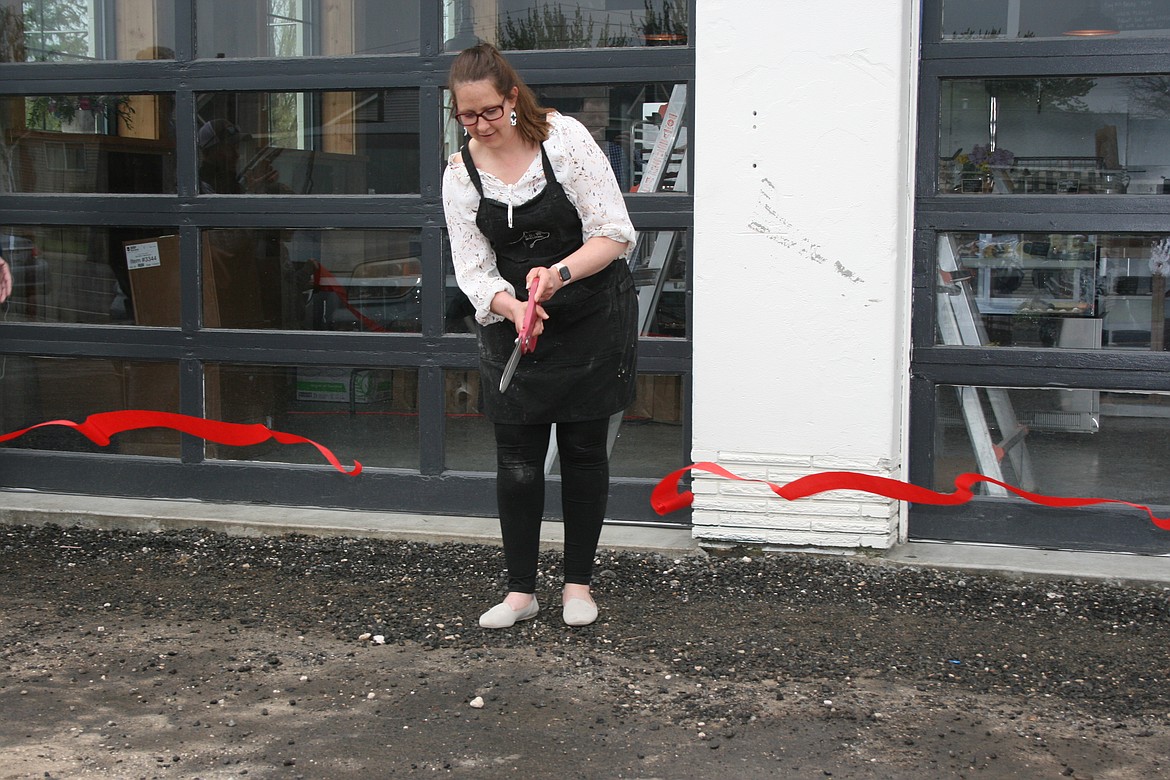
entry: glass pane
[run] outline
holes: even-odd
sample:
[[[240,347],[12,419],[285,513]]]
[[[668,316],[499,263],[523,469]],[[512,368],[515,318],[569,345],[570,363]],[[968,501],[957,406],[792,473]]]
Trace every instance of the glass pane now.
[[[174,96],[169,94],[59,95],[7,96],[0,98],[0,192],[43,193],[172,193],[176,191],[174,120]]]
[[[645,230],[639,232],[638,243],[630,262],[639,303],[640,334],[645,337],[664,337],[685,338],[687,334],[687,282],[686,263],[687,231],[663,231]]]
[[[17,226],[0,224],[0,254],[10,267],[14,284],[9,300],[0,305],[3,321],[52,323],[178,325],[178,255],[177,230],[156,228],[64,226]],[[134,286],[172,271],[175,285],[155,286],[135,303]],[[174,322],[158,322],[159,310],[173,312]]]
[[[1111,36],[1116,37],[1170,37],[1170,6],[1160,0],[943,0],[942,26],[941,35],[944,40],[1058,39]]]
[[[1170,236],[1142,234],[954,233],[939,237],[938,343],[951,345],[1165,351],[1170,343],[1170,308],[1166,302],[1170,272]]]
[[[518,50],[657,46],[682,46],[688,43],[688,0],[584,0],[571,4],[556,3],[539,0],[446,0],[443,4],[446,51],[458,51],[486,40],[503,50]]]
[[[420,233],[414,230],[253,229],[212,229],[204,232],[201,250],[204,274],[203,321],[205,327],[386,332],[420,332],[421,309]]]
[[[1097,390],[1015,389],[941,386],[938,390],[935,489],[950,490],[957,473],[974,472],[997,478],[1026,490],[1060,496],[1117,498],[1152,505],[1170,505],[1170,490],[1164,478],[1165,464],[1170,456],[1170,394]],[[998,461],[994,448],[1007,441],[1006,454]],[[999,488],[985,488],[985,492],[1003,494]]]
[[[611,476],[659,479],[679,467],[685,456],[682,425],[684,408],[683,397],[683,379],[680,375],[640,373],[637,378],[637,396],[634,402],[625,412],[611,456]]]
[[[4,431],[18,430],[42,422],[63,419],[79,421],[94,413],[131,409],[178,412],[178,392],[179,372],[177,364],[135,362],[113,359],[73,359],[0,354],[0,425]],[[100,447],[73,430],[59,426],[49,426],[34,431],[0,446],[73,452],[97,452],[178,457],[179,433],[155,429],[114,434],[108,447]]]
[[[323,3],[310,0],[196,0],[196,56],[202,58],[337,56],[406,53],[419,52],[420,0],[329,0]]]
[[[346,467],[356,460],[368,467],[419,469],[417,369],[405,368],[299,366],[295,367],[211,365],[205,371],[205,401],[207,418],[242,423],[262,423],[275,430],[307,437],[331,450]],[[285,463],[322,464],[322,456],[312,445],[282,445],[272,441],[255,446],[231,447],[209,443],[205,447],[206,457],[213,459]]]
[[[418,193],[420,164],[418,90],[411,89],[348,92],[230,93],[203,93],[198,96],[197,135],[200,187],[203,194],[313,194],[317,195]]]
[[[444,371],[445,449],[445,467],[450,470],[461,471],[496,472],[495,437],[492,424],[483,416],[479,372],[475,369],[451,369]]]
[[[0,62],[80,62],[96,60],[168,60],[174,58],[174,0],[121,0],[111,3],[89,0],[0,0]]]
[[[1170,75],[1154,74],[1130,77],[1112,77],[965,79],[943,81],[941,89],[939,191],[945,193],[1047,194],[1149,194],[1170,192],[1170,161],[1163,152],[1170,140]]]
[[[637,380],[637,399],[625,412],[611,455],[611,477],[660,478],[678,467],[684,456],[682,433],[682,377],[675,375],[640,374]],[[445,374],[445,401],[446,419],[445,464],[448,469],[461,471],[496,472],[495,440],[492,424],[483,415],[478,370],[447,370]],[[559,474],[559,462],[554,461],[550,473]]]

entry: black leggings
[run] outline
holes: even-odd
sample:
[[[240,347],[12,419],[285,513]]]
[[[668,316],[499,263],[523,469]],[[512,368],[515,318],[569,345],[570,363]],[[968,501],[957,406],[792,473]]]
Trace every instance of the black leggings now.
[[[508,591],[535,593],[535,587],[545,493],[544,464],[550,439],[550,424],[522,425],[496,424],[497,454],[497,494],[504,551],[509,576]],[[591,581],[593,564],[608,499],[609,468],[606,444],[609,418],[596,420],[556,424],[557,443],[561,466],[564,527],[564,583],[588,585]]]

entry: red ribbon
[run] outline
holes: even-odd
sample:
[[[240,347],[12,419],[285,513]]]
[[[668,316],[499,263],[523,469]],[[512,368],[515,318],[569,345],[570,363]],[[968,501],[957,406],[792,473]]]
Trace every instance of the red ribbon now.
[[[18,431],[0,435],[0,443],[15,439],[35,429],[50,426],[62,426],[75,429],[99,446],[108,446],[113,435],[127,431],[148,428],[169,428],[221,444],[237,446],[247,446],[262,443],[271,438],[281,444],[309,444],[316,448],[336,469],[350,476],[357,476],[363,468],[356,460],[351,470],[346,470],[332,452],[321,444],[301,436],[272,430],[260,424],[231,423],[174,413],[145,410],[124,410],[97,413],[89,416],[81,424],[66,419],[43,422]]]
[[[779,496],[788,500],[794,500],[833,490],[852,490],[865,492],[901,501],[946,506],[963,504],[975,497],[971,487],[981,482],[995,484],[1028,501],[1048,507],[1078,507],[1108,503],[1125,505],[1145,511],[1155,526],[1163,530],[1170,530],[1170,518],[1158,518],[1148,506],[1116,499],[1056,497],[1029,492],[981,474],[965,473],[958,475],[954,482],[956,489],[954,493],[942,493],[889,478],[844,471],[832,471],[809,474],[782,486],[764,480],[741,477],[712,462],[699,462],[675,471],[663,478],[652,492],[651,503],[657,514],[662,515],[690,506],[695,498],[690,489],[679,493],[679,483],[684,474],[692,470],[703,471],[734,480],[764,484]]]

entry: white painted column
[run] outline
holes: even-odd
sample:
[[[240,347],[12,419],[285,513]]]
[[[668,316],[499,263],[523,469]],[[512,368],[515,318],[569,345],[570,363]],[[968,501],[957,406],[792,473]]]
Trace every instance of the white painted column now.
[[[908,371],[909,281],[917,23],[915,3],[881,0],[822,3],[777,3],[770,0],[702,0],[698,5],[695,147],[694,368],[693,459],[714,461],[738,474],[784,483],[813,471],[848,470],[901,478]],[[887,547],[898,541],[902,518],[897,503],[867,494],[844,491],[789,503],[762,487],[697,474],[694,534],[702,539],[806,547]]]

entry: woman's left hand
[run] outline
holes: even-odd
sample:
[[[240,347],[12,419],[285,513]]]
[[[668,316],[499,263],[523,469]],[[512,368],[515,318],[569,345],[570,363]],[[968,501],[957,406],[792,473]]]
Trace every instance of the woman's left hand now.
[[[555,270],[547,267],[538,267],[530,270],[526,277],[526,287],[531,289],[534,279],[540,279],[535,295],[538,303],[543,303],[551,299],[554,295],[564,284]]]

